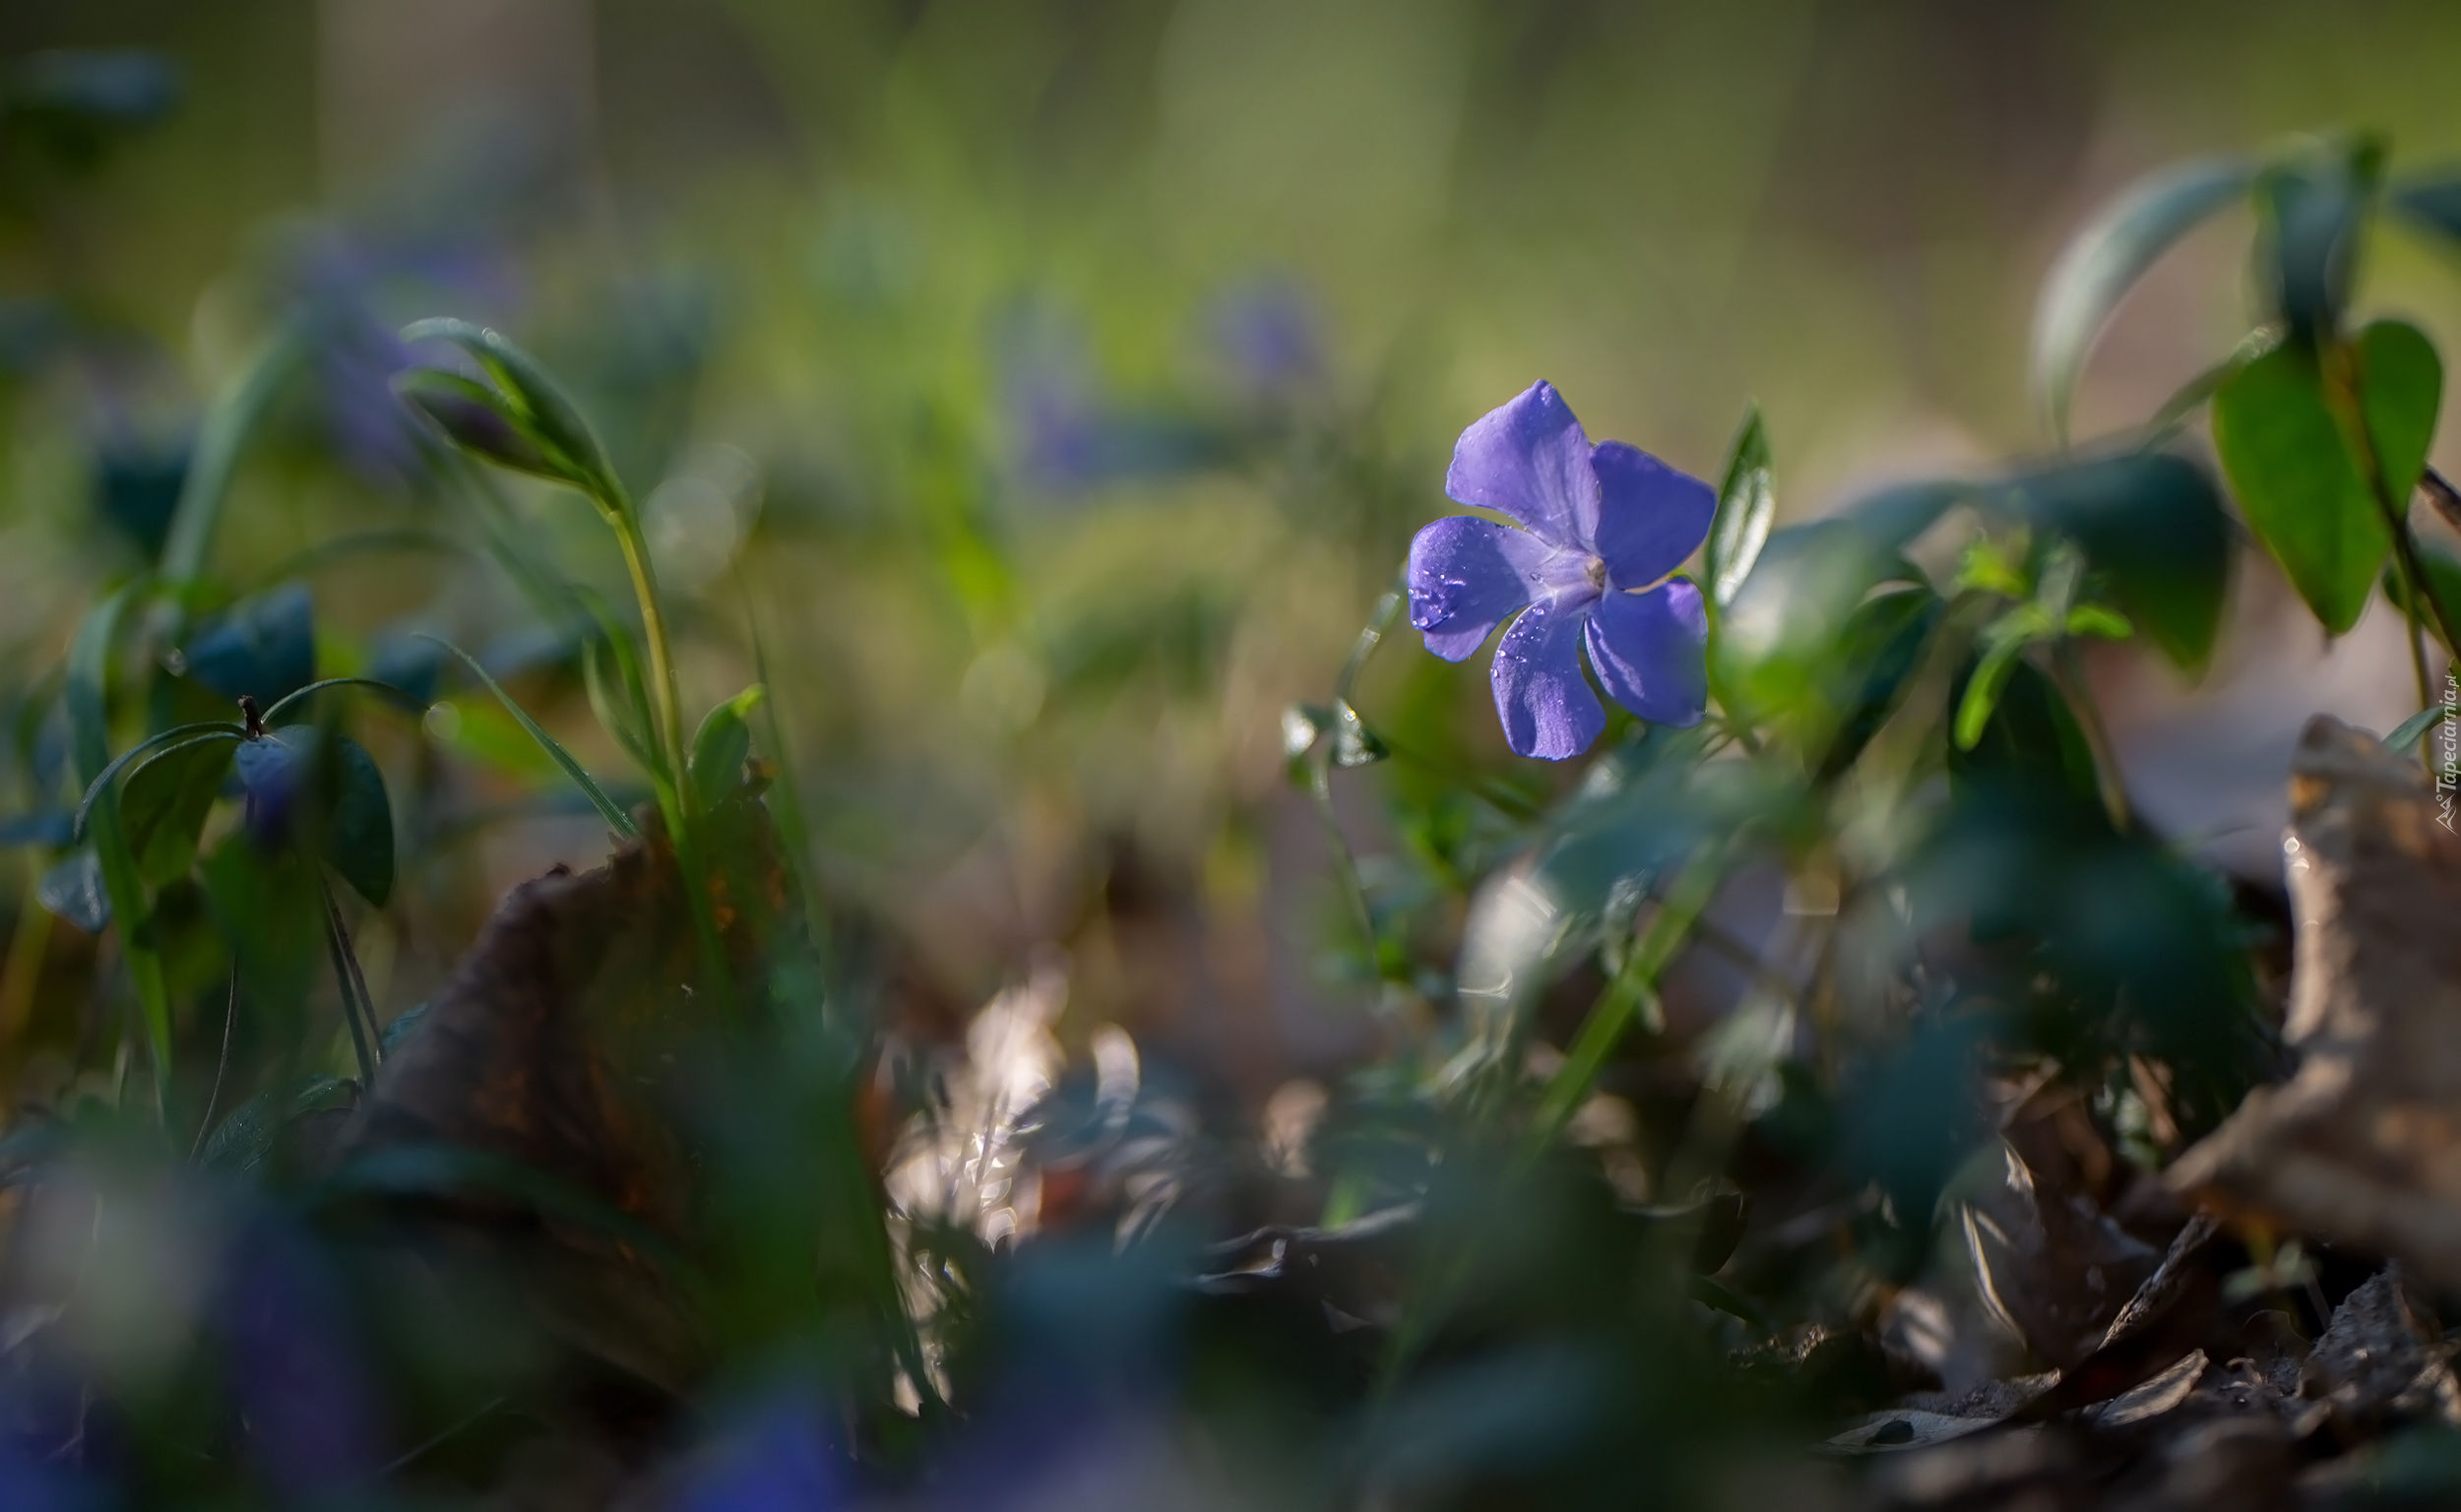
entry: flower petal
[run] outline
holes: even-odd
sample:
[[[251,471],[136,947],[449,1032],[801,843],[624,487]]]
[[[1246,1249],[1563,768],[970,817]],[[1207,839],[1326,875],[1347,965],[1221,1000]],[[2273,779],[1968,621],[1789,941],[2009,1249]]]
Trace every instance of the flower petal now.
[[[1647,594],[1608,593],[1588,618],[1587,641],[1592,663],[1609,695],[1645,721],[1683,727],[1699,722],[1706,703],[1706,613],[1699,589],[1688,580],[1678,579]]]
[[[1423,632],[1429,652],[1456,662],[1473,655],[1498,623],[1525,607],[1536,596],[1545,562],[1555,553],[1534,535],[1474,517],[1453,515],[1425,526],[1413,540],[1407,575],[1412,625]]]
[[[1446,495],[1463,504],[1495,510],[1515,519],[1552,546],[1589,548],[1598,516],[1600,491],[1588,440],[1575,416],[1551,385],[1542,380],[1521,396],[1473,423],[1459,438],[1446,482]]]
[[[1618,589],[1646,589],[1677,569],[1705,540],[1716,510],[1717,496],[1711,486],[1625,443],[1609,441],[1596,447],[1592,465],[1602,493],[1595,539],[1609,570],[1609,582]]]
[[[1585,602],[1550,597],[1539,599],[1504,635],[1493,662],[1492,682],[1497,709],[1510,748],[1519,755],[1561,761],[1585,751],[1605,728],[1605,711],[1582,673],[1577,647],[1593,599]]]

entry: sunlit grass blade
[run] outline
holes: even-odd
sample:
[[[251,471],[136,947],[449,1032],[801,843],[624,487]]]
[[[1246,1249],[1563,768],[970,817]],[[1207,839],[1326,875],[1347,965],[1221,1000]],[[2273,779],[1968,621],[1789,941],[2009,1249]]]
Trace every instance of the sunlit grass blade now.
[[[499,701],[530,735],[590,799],[599,812],[618,834],[628,839],[637,837],[638,831],[630,817],[607,795],[580,763],[515,701],[473,657],[454,644],[437,637],[420,635],[460,659]]]
[[[405,689],[378,679],[355,676],[345,676],[324,679],[299,688],[278,700],[263,712],[261,720],[269,725],[283,713],[318,693],[333,688],[350,686],[367,688],[384,694],[407,709],[413,711],[424,710],[425,702]]]

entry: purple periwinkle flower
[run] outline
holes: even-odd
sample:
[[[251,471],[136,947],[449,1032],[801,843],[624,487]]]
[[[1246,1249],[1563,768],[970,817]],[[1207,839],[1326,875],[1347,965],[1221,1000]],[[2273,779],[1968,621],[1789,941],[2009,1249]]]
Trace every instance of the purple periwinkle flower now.
[[[1457,443],[1445,489],[1453,501],[1508,515],[1520,530],[1467,515],[1440,519],[1420,530],[1413,543],[1408,570],[1411,617],[1433,654],[1455,662],[1472,656],[1498,624],[1513,619],[1498,645],[1491,673],[1496,706],[1510,748],[1523,755],[1560,761],[1585,751],[1605,728],[1605,711],[1582,673],[1579,645],[1586,640],[1591,664],[1609,695],[1645,721],[1678,726],[1697,723],[1706,703],[1706,616],[1700,589],[1673,573],[1705,539],[1717,505],[1712,488],[1622,442],[1592,444],[1552,385],[1543,381],[1467,428]]]

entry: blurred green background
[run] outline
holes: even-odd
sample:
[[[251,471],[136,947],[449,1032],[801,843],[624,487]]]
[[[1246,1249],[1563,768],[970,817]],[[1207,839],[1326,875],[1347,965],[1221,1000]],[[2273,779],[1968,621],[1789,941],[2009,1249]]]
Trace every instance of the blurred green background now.
[[[2461,13],[2436,4],[1536,3],[1189,0],[1176,4],[375,0],[17,0],[0,12],[0,58],[63,48],[157,48],[177,64],[179,100],[158,124],[68,153],[7,143],[0,266],[8,415],[0,467],[0,654],[24,680],[55,662],[97,578],[137,558],[95,516],[109,467],[169,452],[284,310],[320,298],[364,316],[365,352],[338,357],[241,480],[217,562],[244,582],[320,539],[429,521],[442,506],[400,464],[381,332],[441,311],[502,323],[575,381],[649,509],[666,579],[687,598],[686,703],[701,708],[754,674],[756,623],[829,892],[868,922],[857,943],[918,1032],[946,1031],[1046,945],[1072,960],[1071,1038],[1115,1017],[1251,1096],[1359,1050],[1370,1026],[1322,967],[1325,851],[1281,764],[1279,711],[1323,691],[1417,526],[1443,510],[1441,470],[1460,427],[1542,376],[1563,389],[1590,427],[1707,473],[1755,395],[1775,436],[1784,516],[1815,515],[1870,484],[2038,446],[2022,356],[2034,291],[2066,232],[2100,200],[2151,165],[2343,122],[2384,128],[2410,166],[2461,154],[2449,83]],[[380,1002],[423,996],[506,883],[601,847],[587,817],[474,822],[536,785],[536,760],[480,706],[426,725],[470,761],[430,774],[461,837],[420,850],[396,918],[368,924]],[[483,575],[411,554],[351,558],[312,574],[326,661],[364,664],[385,631],[416,621],[484,643],[593,764],[618,765],[568,666],[518,655],[527,611]],[[2228,217],[2181,247],[2127,303],[2086,381],[2080,431],[2141,415],[2245,330],[2244,223]],[[1502,754],[1478,662],[1447,668],[1405,642],[1372,664],[1361,703],[1421,742],[1421,768],[1552,781]],[[2274,803],[2288,733],[2316,702],[2400,698],[2407,665],[2365,626],[2335,661],[2315,654],[2246,707],[2247,782]],[[2244,833],[2217,769],[2165,773],[2161,732],[2197,706],[2130,662],[2106,690],[2149,788],[2181,788],[2175,828]],[[2461,285],[2428,249],[2385,238],[2360,300],[2461,339]],[[613,585],[618,571],[581,505],[542,490],[518,502],[573,573]],[[1342,798],[1368,860],[1411,844],[1357,784]],[[2259,572],[2234,624],[2239,644],[2272,633],[2284,596]]]

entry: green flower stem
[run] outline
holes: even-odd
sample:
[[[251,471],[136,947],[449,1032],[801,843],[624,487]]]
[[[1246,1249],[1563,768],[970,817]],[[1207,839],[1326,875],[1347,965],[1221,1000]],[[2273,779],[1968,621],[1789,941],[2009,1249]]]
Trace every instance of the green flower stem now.
[[[1655,982],[1687,939],[1726,870],[1728,847],[1713,842],[1687,860],[1669,885],[1659,911],[1595,1002],[1563,1064],[1547,1084],[1532,1126],[1530,1148],[1532,1156],[1551,1146],[1588,1096],[1605,1063],[1636,1017],[1656,1018]]]
[[[654,570],[636,510],[618,482],[608,476],[593,495],[616,535],[639,604],[648,659],[650,690],[666,771],[653,774],[658,798],[676,856],[701,961],[704,986],[723,1015],[731,1015],[734,1005],[732,982],[708,891],[709,871],[700,852],[687,774],[688,766],[677,674]]]
[[[1338,820],[1330,788],[1331,756],[1329,739],[1323,749],[1307,758],[1308,788],[1332,854],[1338,885],[1350,902],[1367,958],[1372,982],[1381,983],[1383,976],[1381,953],[1371,907],[1353,850]],[[1371,986],[1371,1009],[1381,1010],[1381,991]]]
[[[645,537],[629,499],[617,493],[612,497],[600,496],[598,501],[613,527],[641,611],[659,737],[674,781],[680,787],[687,767],[678,680],[665,621]],[[669,815],[670,823],[681,814]]]

